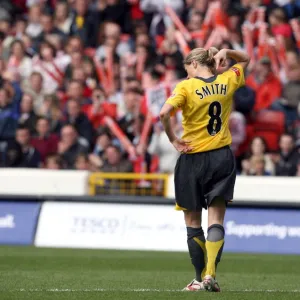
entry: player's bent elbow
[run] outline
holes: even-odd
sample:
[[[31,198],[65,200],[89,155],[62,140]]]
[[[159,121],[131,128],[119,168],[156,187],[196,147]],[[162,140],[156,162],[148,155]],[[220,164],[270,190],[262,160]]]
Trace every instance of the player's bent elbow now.
[[[170,118],[170,114],[173,108],[172,106],[168,104],[164,104],[164,105],[161,110],[159,116],[161,120],[167,119],[169,116]]]
[[[165,119],[167,114],[165,112],[161,111],[159,115],[160,119],[163,120]]]

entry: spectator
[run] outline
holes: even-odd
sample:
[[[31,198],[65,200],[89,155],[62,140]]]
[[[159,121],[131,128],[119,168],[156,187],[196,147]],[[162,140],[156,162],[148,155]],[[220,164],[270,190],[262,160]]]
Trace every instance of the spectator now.
[[[11,45],[11,53],[10,57],[8,61],[7,68],[8,72],[10,72],[16,75],[17,80],[23,79],[27,77],[31,74],[32,64],[32,62],[30,58],[26,56],[25,47],[25,46],[22,41],[18,40],[15,40]]]
[[[12,168],[17,168],[21,166],[22,160],[22,155],[23,157],[22,150],[20,144],[13,140],[10,140],[4,144],[1,150],[0,155],[1,153],[0,165],[1,167]]]
[[[25,47],[27,56],[31,58],[37,55],[37,51],[34,48],[33,41],[31,37],[27,34],[23,34],[25,35],[22,35],[21,39],[20,39],[23,43]]]
[[[63,164],[62,160],[60,156],[56,154],[49,154],[45,159],[45,166],[44,164],[45,169],[52,170],[61,170],[63,168]]]
[[[272,10],[269,16],[269,21],[271,26],[271,30],[274,36],[278,36],[278,35],[282,36],[286,38],[291,38],[292,36],[292,30],[290,26],[287,21],[286,15],[283,9],[281,8],[274,8],[276,9]]]
[[[120,127],[130,140],[133,141],[134,138],[133,125],[135,121],[139,114],[139,109],[141,102],[141,96],[139,91],[140,90],[133,89],[126,91],[126,92],[124,96],[124,111],[119,113],[119,114],[124,116],[118,121],[118,123]]]
[[[103,130],[99,132],[98,137],[97,135],[95,146],[92,154],[90,154],[89,159],[89,160],[91,164],[94,168],[94,170],[98,169],[98,170],[103,166],[105,159],[105,152],[108,147],[113,144],[113,141],[111,135],[107,129],[103,129]]]
[[[124,173],[131,172],[133,171],[133,167],[130,161],[122,158],[121,150],[116,146],[110,145],[112,146],[107,147],[107,148],[105,152],[106,160],[101,170],[103,172],[107,172],[114,173],[119,172]]]
[[[66,52],[69,56],[70,55],[75,52],[78,52],[83,53],[84,49],[84,46],[82,41],[80,37],[78,36],[72,36],[68,39],[66,47]]]
[[[64,1],[58,1],[55,8],[55,12],[54,23],[57,29],[58,29],[67,35],[70,33],[72,23],[72,19],[70,15],[69,10],[68,3]]]
[[[53,93],[60,87],[62,78],[62,73],[65,66],[62,64],[58,64],[56,54],[56,50],[53,45],[46,41],[43,41],[40,45],[39,52],[39,56],[34,58],[33,63],[33,71],[39,72],[43,77],[43,88],[46,93],[49,94]]]
[[[251,159],[251,165],[253,168],[252,173],[249,175],[256,176],[270,176],[271,174],[267,171],[265,169],[265,161],[264,156],[253,156]]]
[[[55,27],[54,22],[54,18],[52,14],[48,13],[44,13],[40,18],[40,22],[42,27],[42,31],[35,39],[37,49],[41,43],[45,41],[47,36],[52,35],[57,35],[63,38],[64,40],[65,36],[64,33],[62,31]]]
[[[123,86],[123,90],[126,92],[126,91],[131,89],[140,90],[142,94],[141,85],[140,87],[140,82],[136,77],[132,77],[128,76],[129,77],[124,78]]]
[[[58,153],[60,154],[68,169],[73,169],[75,166],[75,161],[78,154],[82,153],[87,154],[88,152],[88,146],[79,139],[78,134],[75,127],[72,125],[68,124],[68,125],[63,126],[61,130],[61,138],[58,145]]]
[[[28,24],[26,29],[26,33],[31,37],[33,38],[37,38],[42,32],[43,29],[41,23],[40,24],[41,14],[41,6],[38,4],[34,4],[36,5],[32,5],[29,9],[28,18]]]
[[[73,52],[70,54],[71,60],[70,64],[67,67],[65,73],[66,78],[70,80],[71,78],[72,80],[72,76],[74,68],[81,68],[83,63],[83,55],[81,52],[75,51],[77,52]]]
[[[34,101],[34,109],[37,113],[39,111],[44,101],[45,93],[43,89],[43,76],[38,72],[32,72],[30,76],[28,81],[24,81],[22,87],[24,92],[31,95],[33,97]]]
[[[67,111],[66,116],[65,123],[70,124],[72,124],[76,129],[80,136],[86,139],[89,144],[91,144],[93,137],[93,129],[92,125],[87,117],[80,109],[80,104],[75,100],[72,99],[68,101],[67,106]]]
[[[23,125],[21,125],[17,128],[16,133],[16,142],[20,144],[22,149],[22,160],[20,166],[20,167],[27,168],[37,168],[40,166],[41,160],[40,154],[35,148],[31,146],[30,141],[31,140],[30,129]]]
[[[274,168],[274,164],[271,157],[267,152],[267,146],[265,140],[261,137],[254,137],[250,145],[250,148],[248,152],[247,158],[242,161],[242,175],[250,175],[256,172],[253,163],[256,160],[253,158],[259,158],[263,157],[264,159],[264,168],[266,172],[271,174],[272,176],[275,172]]]
[[[280,150],[278,160],[276,164],[276,176],[295,176],[297,172],[297,166],[299,159],[299,154],[295,147],[293,136],[288,134],[283,134],[280,138],[279,144]]]
[[[86,78],[85,73],[82,67],[76,67],[78,68],[74,68],[72,74],[72,78],[70,79],[74,80],[79,81],[82,85],[84,88],[84,95],[87,88],[86,83]],[[90,94],[90,90],[86,93]]]
[[[107,128],[102,128],[104,129],[100,130],[97,136],[97,137],[93,153],[100,156],[100,157],[104,157],[105,151],[107,148],[109,146],[113,144],[113,138],[110,132]]]
[[[83,67],[82,65],[86,78],[86,83],[89,88],[93,89],[97,86],[98,78],[96,70],[96,68],[93,62],[90,58],[86,58],[83,62]]]
[[[123,41],[121,41],[121,29],[119,25],[115,23],[109,22],[104,25],[104,37],[103,44],[97,48],[96,56],[98,60],[102,60],[106,58],[106,48],[109,47],[112,49],[114,49],[114,53],[119,57],[125,56],[130,50],[129,44]]]
[[[76,157],[75,164],[75,169],[77,170],[86,171],[84,170],[89,170],[90,168],[88,156],[85,154],[80,154]]]
[[[97,80],[89,79],[88,81],[84,68],[83,70],[83,66],[76,68],[73,69],[72,74],[72,80],[79,81],[81,84],[83,88],[83,96],[86,98],[90,99],[92,95],[93,90],[97,84]]]
[[[200,30],[204,19],[204,17],[202,13],[198,11],[194,11],[190,14],[187,25],[187,29],[191,32]]]
[[[264,109],[269,108],[273,102],[281,96],[281,84],[278,78],[273,74],[271,66],[271,60],[267,57],[263,57],[260,61],[255,70],[246,80],[246,84],[253,89],[256,93],[256,100],[254,108],[254,111],[257,112]]]
[[[57,152],[57,148],[59,139],[57,135],[53,134],[50,133],[50,124],[48,119],[44,117],[40,117],[37,121],[36,126],[36,136],[31,139],[31,145],[40,152],[42,162],[44,162],[46,157],[50,154],[58,153]]]
[[[103,120],[105,116],[108,116],[112,118],[116,118],[117,113],[116,110],[116,104],[112,103],[110,103],[106,100],[104,91],[102,87],[98,86],[93,90],[92,99],[92,104],[83,105],[82,110],[87,116],[92,124],[94,129],[97,129],[103,125]]]
[[[38,114],[46,118],[50,121],[50,131],[55,133],[59,133],[61,126],[62,112],[59,106],[59,102],[58,98],[54,95],[46,95],[44,101],[38,111]]]
[[[29,128],[29,129],[32,134],[35,132],[35,128],[37,120],[38,117],[34,111],[33,106],[33,97],[29,94],[24,94],[22,98],[22,99],[20,107],[20,112],[19,123]]]
[[[150,47],[152,44],[151,38],[145,33],[139,33],[141,34],[137,34],[135,41],[135,47],[142,46],[146,47]]]
[[[8,140],[14,138],[16,127],[17,129],[18,119],[18,114],[15,108],[14,109],[13,99],[10,95],[8,90],[3,87],[1,88],[0,89],[0,139],[3,140]]]
[[[176,44],[175,32],[175,28],[172,26],[171,26],[167,28],[164,35],[164,39],[160,44],[158,50],[159,54],[164,55],[168,54],[172,54],[178,51],[179,48],[177,42]]]
[[[72,21],[71,30],[71,35],[78,35],[83,40],[86,47],[95,47],[97,43],[98,27],[98,23],[97,14],[93,12],[88,9],[88,2],[85,0],[75,0],[74,9],[74,16]]]
[[[14,27],[15,33],[15,38],[18,39],[22,39],[23,36],[26,35],[27,20],[22,16],[18,16],[20,17],[16,17],[15,24],[15,29]]]
[[[81,106],[87,104],[91,104],[91,101],[85,97],[84,96],[84,88],[80,82],[76,80],[73,80],[69,82],[67,90],[67,99],[69,99],[76,100]]]

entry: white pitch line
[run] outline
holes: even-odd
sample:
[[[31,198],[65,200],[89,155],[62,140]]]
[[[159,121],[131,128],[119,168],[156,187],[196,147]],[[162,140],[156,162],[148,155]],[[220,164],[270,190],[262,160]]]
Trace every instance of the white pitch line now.
[[[112,289],[96,288],[94,289],[27,289],[11,290],[9,291],[20,292],[55,292],[59,293],[70,292],[135,292],[139,293],[144,292],[177,292],[186,292],[181,290],[175,289]],[[246,289],[244,290],[222,290],[225,292],[231,292],[250,293],[254,292],[269,293],[300,293],[300,290],[273,290],[267,289],[269,290],[257,289],[258,290],[252,289]]]

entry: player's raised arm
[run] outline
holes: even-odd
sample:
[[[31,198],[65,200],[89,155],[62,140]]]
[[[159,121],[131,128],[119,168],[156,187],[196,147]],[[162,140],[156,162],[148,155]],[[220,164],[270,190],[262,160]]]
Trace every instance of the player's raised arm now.
[[[248,65],[250,61],[250,57],[246,52],[235,50],[226,49],[222,49],[214,56],[216,63],[216,68],[218,69],[219,66],[228,58],[230,58],[234,60],[243,67],[244,70]]]

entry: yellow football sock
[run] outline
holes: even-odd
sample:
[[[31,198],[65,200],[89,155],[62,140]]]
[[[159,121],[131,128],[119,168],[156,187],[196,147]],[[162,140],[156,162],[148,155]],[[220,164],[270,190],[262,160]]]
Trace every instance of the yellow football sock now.
[[[223,248],[224,243],[224,239],[221,240],[216,242],[206,241],[207,262],[206,266],[206,270],[205,275],[210,275],[215,278],[216,276],[216,268],[218,261],[219,263],[220,258],[219,258]]]

